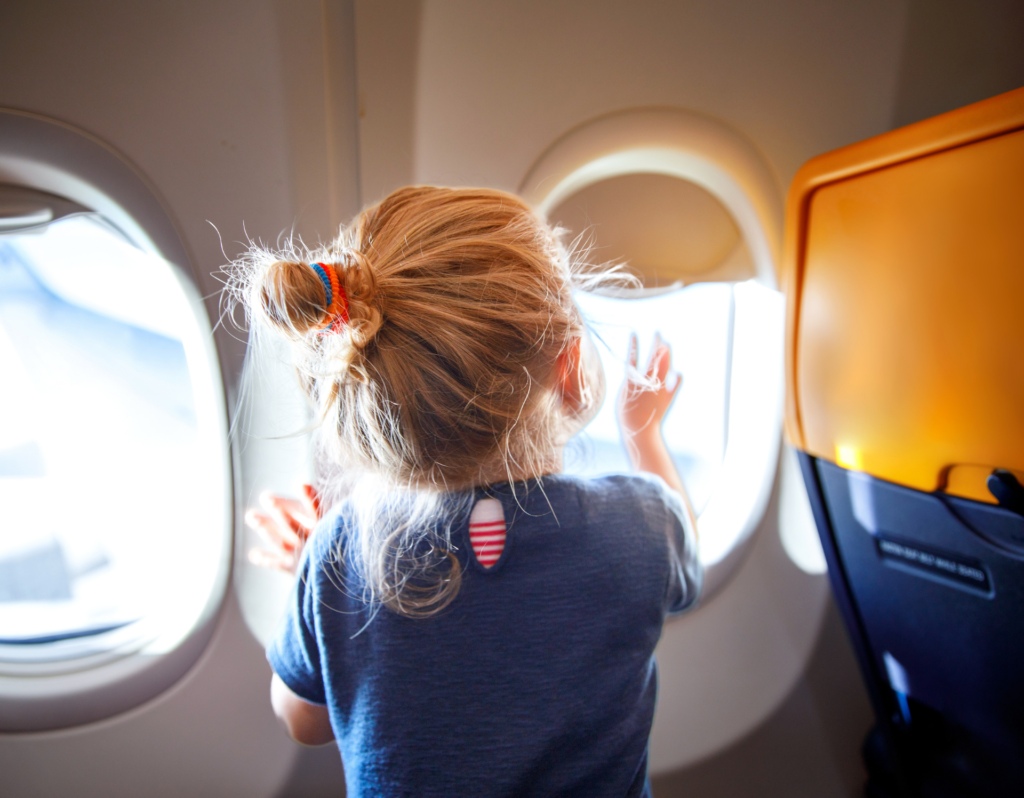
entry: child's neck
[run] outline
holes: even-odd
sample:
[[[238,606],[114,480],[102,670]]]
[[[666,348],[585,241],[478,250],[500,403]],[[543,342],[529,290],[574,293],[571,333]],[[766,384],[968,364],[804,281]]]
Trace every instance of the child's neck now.
[[[534,469],[525,469],[519,468],[512,464],[507,468],[500,466],[491,472],[484,472],[481,476],[480,484],[475,487],[481,487],[503,483],[529,481],[545,476],[562,472],[564,463],[564,444],[553,449],[546,457],[539,461]]]

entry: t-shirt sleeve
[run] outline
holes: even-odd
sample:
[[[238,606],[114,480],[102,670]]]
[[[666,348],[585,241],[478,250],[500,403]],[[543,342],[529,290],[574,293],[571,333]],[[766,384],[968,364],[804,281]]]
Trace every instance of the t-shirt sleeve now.
[[[703,581],[703,568],[699,558],[696,531],[693,527],[682,497],[659,480],[665,513],[665,531],[669,547],[670,570],[666,592],[665,611],[669,614],[678,614],[690,609],[696,604],[701,592]]]
[[[267,650],[267,657],[273,670],[290,690],[304,700],[318,704],[327,704],[316,632],[315,610],[317,606],[315,581],[318,558],[314,554],[316,534],[314,534],[305,548],[297,570],[296,579],[285,614],[278,629]]]

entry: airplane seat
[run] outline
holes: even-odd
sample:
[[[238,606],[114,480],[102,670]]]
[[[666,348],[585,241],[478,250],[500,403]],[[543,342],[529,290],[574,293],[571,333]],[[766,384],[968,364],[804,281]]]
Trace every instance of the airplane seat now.
[[[807,163],[793,181],[788,200],[784,262],[787,305],[787,436],[798,452],[834,591],[877,714],[877,725],[864,746],[872,795],[1020,795],[1024,789],[1024,634],[1024,372],[1019,355],[1024,338],[1024,88],[823,155]]]

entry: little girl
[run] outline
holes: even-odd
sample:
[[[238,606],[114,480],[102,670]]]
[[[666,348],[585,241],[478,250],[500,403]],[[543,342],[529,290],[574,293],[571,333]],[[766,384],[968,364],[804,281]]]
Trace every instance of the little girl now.
[[[299,743],[340,745],[350,796],[648,796],[647,747],[656,697],[654,651],[665,616],[693,606],[702,585],[693,515],[659,428],[680,382],[668,388],[669,348],[658,341],[645,377],[628,378],[619,400],[620,429],[638,474],[586,479],[561,475],[563,446],[596,414],[604,395],[603,374],[571,292],[622,280],[613,270],[598,271],[573,263],[554,232],[520,199],[499,191],[411,187],[397,191],[364,212],[328,247],[312,252],[272,253],[257,249],[231,267],[229,286],[244,302],[256,330],[277,329],[291,340],[302,384],[318,417],[318,456],[324,484],[307,496],[330,508],[302,550],[310,525],[297,504],[269,497],[267,513],[250,513],[248,520],[277,546],[262,561],[294,569],[298,577],[284,622],[270,648],[273,708]]]

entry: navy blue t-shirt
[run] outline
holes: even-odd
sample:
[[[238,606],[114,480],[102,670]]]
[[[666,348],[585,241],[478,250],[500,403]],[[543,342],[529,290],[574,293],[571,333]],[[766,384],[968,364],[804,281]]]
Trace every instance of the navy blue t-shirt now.
[[[659,479],[640,474],[587,479],[556,475],[529,483],[489,488],[486,494],[501,501],[507,526],[506,544],[498,563],[488,570],[477,562],[470,547],[467,522],[451,531],[463,571],[461,591],[448,607],[432,617],[412,619],[381,608],[374,618],[332,555],[348,524],[344,504],[323,522],[303,557],[289,610],[267,654],[274,671],[295,694],[312,703],[326,704],[343,759],[349,796],[578,796],[586,798],[646,795],[647,745],[657,696],[654,651],[666,614],[683,611],[695,603],[703,580],[694,537],[679,497]]]

